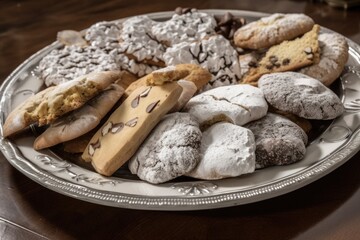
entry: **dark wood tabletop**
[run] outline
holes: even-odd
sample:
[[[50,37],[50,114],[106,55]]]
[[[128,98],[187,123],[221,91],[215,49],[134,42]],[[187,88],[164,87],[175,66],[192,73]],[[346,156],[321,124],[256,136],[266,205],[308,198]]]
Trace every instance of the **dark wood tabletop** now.
[[[132,210],[103,206],[82,201],[54,192],[32,181],[10,165],[0,153],[0,239],[159,239],[327,239],[360,239],[360,152],[341,167],[313,183],[293,192],[267,200],[250,204],[220,209],[196,211],[177,212]],[[33,54],[55,40],[57,32],[65,29],[82,30],[97,22],[153,12],[174,10],[177,6],[190,7],[201,9],[232,9],[256,11],[271,13],[280,12],[299,12],[307,14],[319,24],[338,32],[360,44],[360,7],[355,7],[347,10],[331,7],[325,3],[315,1],[295,0],[222,0],[218,1],[208,0],[199,1],[195,0],[154,0],[150,1],[136,0],[101,1],[97,0],[2,0],[0,4],[0,78],[1,82],[19,65]]]

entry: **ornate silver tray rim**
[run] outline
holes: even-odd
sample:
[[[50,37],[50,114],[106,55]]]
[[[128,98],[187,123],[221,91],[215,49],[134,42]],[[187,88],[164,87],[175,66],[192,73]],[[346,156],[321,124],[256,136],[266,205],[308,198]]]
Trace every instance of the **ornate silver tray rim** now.
[[[343,164],[360,150],[359,123],[356,122],[349,127],[347,123],[348,118],[358,118],[360,109],[360,95],[356,80],[360,80],[360,46],[347,38],[350,47],[349,52],[355,65],[347,66],[341,78],[342,88],[342,100],[347,109],[346,114],[333,122],[324,134],[336,128],[342,128],[341,136],[337,135],[335,141],[328,137],[326,147],[333,146],[335,150],[312,162],[278,178],[272,179],[259,184],[239,187],[235,184],[242,182],[242,177],[215,181],[206,181],[174,182],[156,186],[139,181],[125,179],[114,177],[104,177],[100,176],[90,177],[78,167],[47,152],[29,157],[25,156],[23,148],[18,144],[2,137],[2,126],[5,120],[5,114],[9,109],[9,101],[13,84],[20,80],[22,74],[33,66],[48,52],[60,46],[59,43],[55,42],[39,51],[26,60],[16,69],[9,76],[4,82],[0,89],[0,107],[1,111],[0,132],[0,149],[11,164],[26,176],[38,183],[56,192],[82,200],[98,204],[124,208],[154,210],[194,210],[218,208],[250,203],[275,197],[292,191],[302,187],[328,174]],[[229,12],[250,19],[254,19],[268,15],[263,13],[235,10],[200,10],[213,14],[219,15]],[[130,187],[138,185],[156,191],[144,194],[131,193],[131,190],[120,187],[113,191],[112,186],[128,183]],[[174,12],[160,12],[146,15],[158,20],[167,19]],[[321,134],[309,147],[316,146],[326,140],[326,136]],[[347,74],[355,74],[355,82],[346,78]],[[356,94],[346,94],[355,89]],[[47,167],[41,167],[38,162],[42,163]],[[235,187],[229,187],[234,183]],[[173,193],[169,194],[170,188]]]

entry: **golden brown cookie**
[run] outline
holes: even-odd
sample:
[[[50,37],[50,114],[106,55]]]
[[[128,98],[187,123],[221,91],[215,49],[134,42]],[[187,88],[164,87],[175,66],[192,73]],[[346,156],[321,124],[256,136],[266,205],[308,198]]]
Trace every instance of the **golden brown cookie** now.
[[[145,86],[135,89],[132,93],[113,113],[106,122],[97,132],[92,138],[82,156],[85,161],[90,161],[97,172],[107,176],[111,175],[127,161],[129,160],[150,132],[167,112],[176,104],[183,89],[175,82],[171,82],[158,86]]]
[[[8,116],[5,122],[3,134],[6,137],[19,131],[34,123],[38,123],[39,126],[49,124],[51,123],[66,113],[79,108],[85,104],[90,99],[97,95],[111,84],[120,78],[120,72],[116,71],[110,71],[106,72],[94,72],[77,78],[73,80],[44,90],[31,97],[12,111]]]
[[[208,83],[211,78],[211,74],[203,68],[195,64],[178,64],[180,65],[171,66],[161,69],[157,70],[134,82],[126,89],[126,93],[128,96],[132,92],[137,88],[141,86],[150,85],[161,85],[167,82],[176,81],[182,79],[190,81],[194,83],[199,90]]]
[[[319,25],[314,25],[313,29],[305,34],[301,37],[291,41],[285,41],[277,45],[273,46],[267,51],[265,55],[257,64],[250,68],[246,75],[245,75],[241,81],[243,83],[247,83],[255,85],[260,77],[265,74],[277,72],[282,72],[294,70],[310,65],[319,61],[320,55],[320,51],[318,41],[318,33],[320,28]]]

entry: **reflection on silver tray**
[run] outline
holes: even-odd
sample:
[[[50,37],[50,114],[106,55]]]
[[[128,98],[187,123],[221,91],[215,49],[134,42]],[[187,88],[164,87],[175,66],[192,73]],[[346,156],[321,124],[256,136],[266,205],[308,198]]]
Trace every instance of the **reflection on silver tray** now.
[[[271,198],[292,191],[308,184],[322,177],[343,164],[353,156],[360,148],[360,137],[359,133],[360,115],[360,47],[349,39],[349,60],[340,79],[339,85],[341,98],[347,111],[339,118],[331,122],[321,135],[314,139],[308,147],[305,159],[297,163],[287,166],[275,167],[259,170],[254,173],[234,178],[212,181],[201,181],[185,178],[159,185],[153,185],[139,180],[121,172],[112,177],[104,177],[74,162],[60,157],[48,150],[37,152],[31,147],[35,137],[30,134],[22,136],[9,140],[0,136],[0,149],[11,164],[28,177],[50,189],[75,198],[99,204],[126,208],[160,210],[192,210],[218,208],[249,203]],[[41,89],[42,82],[31,74],[43,56],[60,45],[56,42],[32,56],[15,70],[5,81],[0,90],[0,102],[1,116],[0,129],[1,133],[5,117],[15,105]],[[228,11],[252,21],[266,14],[233,10],[206,10],[206,12],[218,15],[222,15]],[[149,13],[150,18],[161,20],[169,18],[173,12]]]

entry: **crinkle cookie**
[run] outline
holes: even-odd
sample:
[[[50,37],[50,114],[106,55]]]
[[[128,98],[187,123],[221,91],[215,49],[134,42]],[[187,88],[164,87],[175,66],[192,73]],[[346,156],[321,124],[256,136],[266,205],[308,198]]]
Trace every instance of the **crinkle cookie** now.
[[[158,40],[164,43],[169,46],[186,41],[186,42],[190,42],[197,41],[202,39],[206,36],[211,34],[215,34],[215,28],[217,24],[215,18],[208,14],[203,12],[199,12],[192,8],[190,11],[180,15],[175,13],[170,20],[156,24],[152,28],[152,33],[156,36]]]
[[[252,86],[243,84],[244,85],[236,85],[219,87],[202,93],[192,98],[185,106],[183,110],[195,116],[199,122],[202,129],[203,129],[217,122],[226,121],[238,125],[243,125],[249,122],[260,118],[266,115],[268,108],[268,106],[263,94],[260,89]]]
[[[203,137],[201,143],[201,160],[194,170],[185,175],[196,178],[209,180],[226,178],[229,177],[235,177],[244,174],[253,172],[255,169],[255,142],[253,133],[249,130],[243,127],[228,123],[221,122],[214,125],[209,128],[203,133]]]
[[[344,110],[344,107],[337,95],[319,81],[301,73],[293,72],[286,72],[282,73],[275,73],[262,76],[259,80],[259,87],[263,92],[266,99],[272,106],[282,111],[289,112],[301,117],[308,119],[313,119],[324,120],[333,119],[342,114]]]
[[[90,46],[85,48],[77,46],[65,46],[64,48],[56,49],[52,51],[40,61],[36,71],[41,79],[44,79],[46,86],[57,85],[70,81],[75,78],[95,71],[106,71],[121,70],[117,62],[117,51],[115,50],[108,53],[97,47]]]
[[[263,48],[267,48],[271,46],[282,42],[285,40],[290,40],[295,38],[311,30],[315,22],[309,17],[303,14],[283,14],[277,13],[266,17],[262,18],[257,21],[250,23],[240,28],[235,32],[234,39],[235,45],[242,48],[258,49]]]
[[[120,21],[116,21],[112,22],[103,21],[103,22],[96,23],[86,30],[85,35],[85,40],[88,41],[91,46],[108,49],[112,50],[113,49],[118,46],[118,41],[121,34],[121,31],[122,25]]]
[[[342,36],[336,33],[320,33],[318,38],[321,51],[320,52],[320,60],[319,62],[304,68],[300,69],[299,72],[305,74],[314,78],[320,81],[327,86],[331,85],[340,75],[348,59],[348,45],[346,39]]]
[[[276,114],[268,113],[265,117],[247,124],[244,126],[252,131],[255,137],[256,147],[256,169],[262,168],[275,165],[285,165],[294,163],[304,158],[306,152],[307,136],[305,132],[296,124],[282,116]]]
[[[197,64],[206,69],[214,76],[204,88],[208,89],[225,85],[236,84],[241,76],[241,72],[237,52],[231,45],[229,41],[220,35],[215,35],[210,37],[202,39],[201,41],[191,42],[182,42],[169,47],[164,54],[164,60],[167,65],[175,65],[185,63]]]
[[[156,184],[168,181],[191,171],[198,163],[200,159],[200,155],[199,153],[202,134],[200,130],[197,122],[189,113],[173,113],[165,116],[143,143],[141,146],[131,159],[128,166],[131,172],[138,175],[140,179]]]

